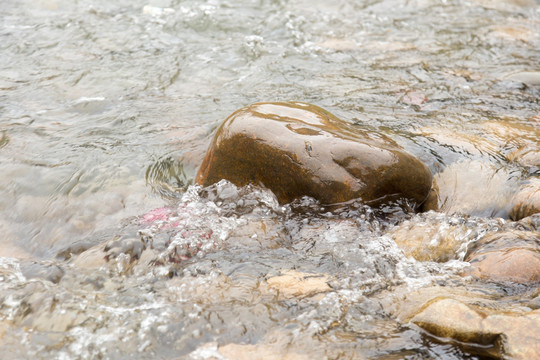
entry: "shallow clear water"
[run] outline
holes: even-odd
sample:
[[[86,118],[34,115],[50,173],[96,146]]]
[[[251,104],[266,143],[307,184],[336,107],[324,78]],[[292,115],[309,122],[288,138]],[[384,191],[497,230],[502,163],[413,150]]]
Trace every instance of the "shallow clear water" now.
[[[540,87],[511,79],[513,73],[540,70],[540,7],[535,1],[284,1],[127,1],[7,0],[0,5],[0,347],[18,358],[122,358],[204,359],[224,357],[217,349],[228,344],[251,344],[274,354],[313,358],[448,359],[472,358],[474,351],[429,336],[414,326],[399,320],[395,310],[410,291],[436,285],[470,289],[508,305],[528,303],[532,288],[479,284],[458,275],[466,249],[488,232],[517,225],[508,218],[507,201],[523,181],[538,174],[538,167],[510,159],[516,149],[537,149],[540,130]],[[428,164],[434,174],[450,174],[466,185],[449,195],[444,213],[413,214],[398,208],[370,209],[361,204],[329,212],[308,199],[280,207],[270,192],[254,188],[238,189],[224,182],[205,190],[190,185],[217,126],[231,112],[255,101],[303,100],[323,107],[345,121],[385,133]],[[422,262],[405,256],[391,236],[404,224],[430,227],[454,237],[455,244],[438,258]],[[326,296],[287,296],[269,285],[272,278],[291,270],[329,276]],[[98,256],[77,255],[94,247]]]

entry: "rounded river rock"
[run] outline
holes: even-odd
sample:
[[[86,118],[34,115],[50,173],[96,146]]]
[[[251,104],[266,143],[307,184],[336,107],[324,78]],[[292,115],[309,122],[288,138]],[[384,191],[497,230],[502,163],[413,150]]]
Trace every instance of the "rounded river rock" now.
[[[432,182],[431,172],[424,163],[405,151],[393,141],[385,136],[342,121],[323,109],[313,105],[296,102],[252,104],[235,112],[226,119],[217,132],[196,177],[196,183],[207,186],[225,179],[239,186],[250,184],[262,185],[273,191],[280,203],[286,203],[303,196],[310,196],[325,204],[336,204],[359,198],[370,204],[378,204],[405,198],[416,207],[425,200],[430,190]]]

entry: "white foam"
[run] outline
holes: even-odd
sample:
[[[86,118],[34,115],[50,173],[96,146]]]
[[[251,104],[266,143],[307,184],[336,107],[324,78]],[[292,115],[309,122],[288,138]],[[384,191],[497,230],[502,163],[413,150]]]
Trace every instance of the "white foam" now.
[[[172,8],[165,7],[165,8],[153,6],[151,5],[145,5],[142,10],[143,14],[155,16],[159,16],[163,15],[174,14],[175,10]]]

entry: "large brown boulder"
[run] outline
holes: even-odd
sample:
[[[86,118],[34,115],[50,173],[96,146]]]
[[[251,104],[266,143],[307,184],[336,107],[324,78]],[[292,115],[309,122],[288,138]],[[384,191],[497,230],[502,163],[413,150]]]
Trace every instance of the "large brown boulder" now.
[[[432,175],[424,163],[402,149],[394,142],[381,134],[361,129],[340,120],[328,112],[314,105],[296,102],[279,103],[257,103],[241,109],[229,116],[218,130],[196,177],[196,182],[204,186],[226,179],[239,186],[250,184],[263,185],[273,191],[281,203],[287,203],[301,196],[310,196],[325,204],[335,204],[358,198],[368,203],[376,204],[404,198],[417,206],[426,199],[431,187]]]

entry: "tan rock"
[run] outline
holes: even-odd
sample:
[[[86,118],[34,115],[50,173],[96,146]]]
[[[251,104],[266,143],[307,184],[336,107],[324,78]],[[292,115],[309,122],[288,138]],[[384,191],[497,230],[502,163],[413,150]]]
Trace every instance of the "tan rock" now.
[[[508,217],[510,200],[517,189],[517,185],[511,173],[503,169],[499,169],[489,163],[475,160],[464,160],[452,164],[434,176],[434,182],[439,191],[432,193],[423,207],[423,211],[434,210],[451,214],[458,213],[477,216],[494,217]]]
[[[537,72],[530,71],[526,72],[520,72],[512,74],[506,77],[507,80],[510,80],[524,83],[531,86],[539,86],[540,84],[540,72]]]
[[[68,310],[47,311],[46,309],[40,309],[39,313],[32,316],[32,328],[38,331],[51,332],[64,332],[75,326],[82,324],[89,316],[83,314],[78,311],[72,309]]]
[[[52,11],[58,10],[59,6],[59,1],[57,0],[40,0],[36,2],[38,6],[42,7],[44,9]]]
[[[530,145],[523,146],[512,152],[507,156],[508,160],[519,163],[521,165],[527,167],[540,167],[540,149],[536,146],[529,144]]]
[[[497,143],[485,138],[469,133],[461,133],[446,128],[432,127],[424,127],[415,132],[416,133],[446,147],[450,147],[457,153],[463,153],[480,156],[488,154],[494,154],[498,153],[499,147]]]
[[[510,217],[514,220],[519,220],[526,217],[540,212],[540,178],[530,178],[528,182],[520,188],[520,190],[512,197],[511,204]]]
[[[466,343],[484,345],[493,345],[493,348],[478,348],[482,355],[500,358],[525,359],[532,359],[537,357],[540,352],[540,310],[532,311],[526,314],[506,313],[500,313],[476,306],[470,305],[451,299],[435,299],[414,317],[410,321],[436,336],[450,338]]]
[[[286,230],[284,229],[283,224],[275,219],[262,219],[260,220],[251,220],[246,223],[239,226],[231,231],[227,240],[228,243],[238,245],[272,248],[278,248],[282,246],[282,239],[287,238]]]
[[[535,0],[477,0],[472,0],[472,3],[488,8],[504,11],[512,8],[531,7],[537,6]]]
[[[413,317],[411,321],[429,332],[441,337],[452,338],[462,342],[475,343],[483,345],[489,345],[494,343],[498,335],[496,332],[483,331],[482,324],[485,314],[475,311],[468,306],[458,301],[451,299],[437,299],[417,315]]]
[[[496,331],[505,334],[499,337],[503,348],[503,358],[524,359],[532,359],[537,358],[540,353],[540,310],[536,310],[521,316],[513,316],[510,314],[496,314],[488,316],[483,322],[483,326],[494,333]]]
[[[429,222],[420,222],[412,221],[404,221],[388,233],[407,256],[411,256],[417,260],[422,261],[435,261],[444,262],[456,258],[456,254],[463,242],[458,239],[468,231],[461,226],[455,225],[450,225],[440,222],[435,221]]]
[[[453,69],[447,69],[445,72],[450,75],[462,77],[468,81],[474,81],[481,80],[484,76],[480,73],[471,71],[470,69],[459,68],[455,68]]]
[[[239,186],[250,184],[262,184],[274,192],[280,203],[286,203],[302,196],[310,196],[326,204],[335,204],[358,198],[374,204],[403,199],[418,205],[425,200],[431,187],[432,178],[429,169],[419,160],[407,153],[394,142],[381,134],[366,131],[338,119],[327,111],[313,105],[295,102],[280,103],[257,103],[236,111],[219,128],[197,175],[196,182],[204,187],[225,179]]]
[[[236,344],[231,343],[224,346],[220,346],[218,352],[227,359],[234,360],[310,360],[311,358],[307,355],[294,352],[289,352],[286,348],[282,348],[274,346],[261,344],[254,345]]]
[[[0,321],[0,340],[3,340],[6,333],[12,325],[7,321]]]
[[[394,289],[392,297],[384,294],[380,295],[380,300],[386,310],[393,314],[400,322],[410,322],[412,318],[424,310],[430,304],[442,299],[451,298],[457,301],[465,302],[473,300],[480,303],[489,302],[484,293],[480,294],[458,287],[454,287],[434,285],[413,290],[409,287],[403,287]],[[395,294],[402,294],[402,297],[396,297]]]
[[[513,230],[490,234],[486,236],[471,249],[464,260],[471,263],[471,267],[466,270],[464,274],[473,276],[480,279],[496,281],[506,281],[525,284],[539,282],[540,280],[540,236],[535,232]]]
[[[76,267],[88,269],[97,269],[107,264],[105,248],[105,244],[104,244],[91,248],[83,252],[75,258],[72,264]]]
[[[535,147],[538,143],[538,139],[540,139],[540,128],[536,122],[530,121],[525,124],[514,118],[505,118],[495,121],[487,121],[481,124],[482,129],[490,139],[496,143],[501,147],[507,147],[512,146],[518,148],[529,145]]]
[[[0,243],[0,257],[8,257],[22,259],[29,259],[33,258],[32,254],[31,254],[21,247],[13,244],[8,240],[3,240],[7,242],[3,243]],[[0,222],[0,230],[2,229],[2,225]]]
[[[348,39],[334,38],[329,38],[315,44],[321,48],[328,49],[338,51],[347,51],[356,50],[360,47],[357,43]]]
[[[287,298],[294,297],[307,297],[322,293],[327,292],[332,290],[328,283],[331,279],[327,274],[313,274],[300,272],[293,270],[289,270],[282,272],[282,275],[271,277],[267,279],[267,282],[270,287],[278,291],[280,295]]]
[[[398,52],[412,50],[416,49],[416,47],[413,43],[393,41],[374,41],[363,44],[362,48],[379,54],[382,52]],[[402,61],[405,59],[401,59]]]
[[[426,95],[421,92],[412,90],[408,90],[401,96],[400,101],[401,102],[408,105],[414,105],[419,106],[423,104],[428,101],[428,99]]]
[[[491,35],[505,40],[514,41],[525,41],[523,42],[531,41],[538,33],[528,28],[517,25],[512,26],[495,26],[491,28]]]
[[[466,274],[482,279],[501,281],[508,281],[518,283],[534,283],[540,281],[540,254],[531,250],[518,248],[514,250],[496,251],[480,255],[472,256],[467,260],[471,262],[472,267]]]

